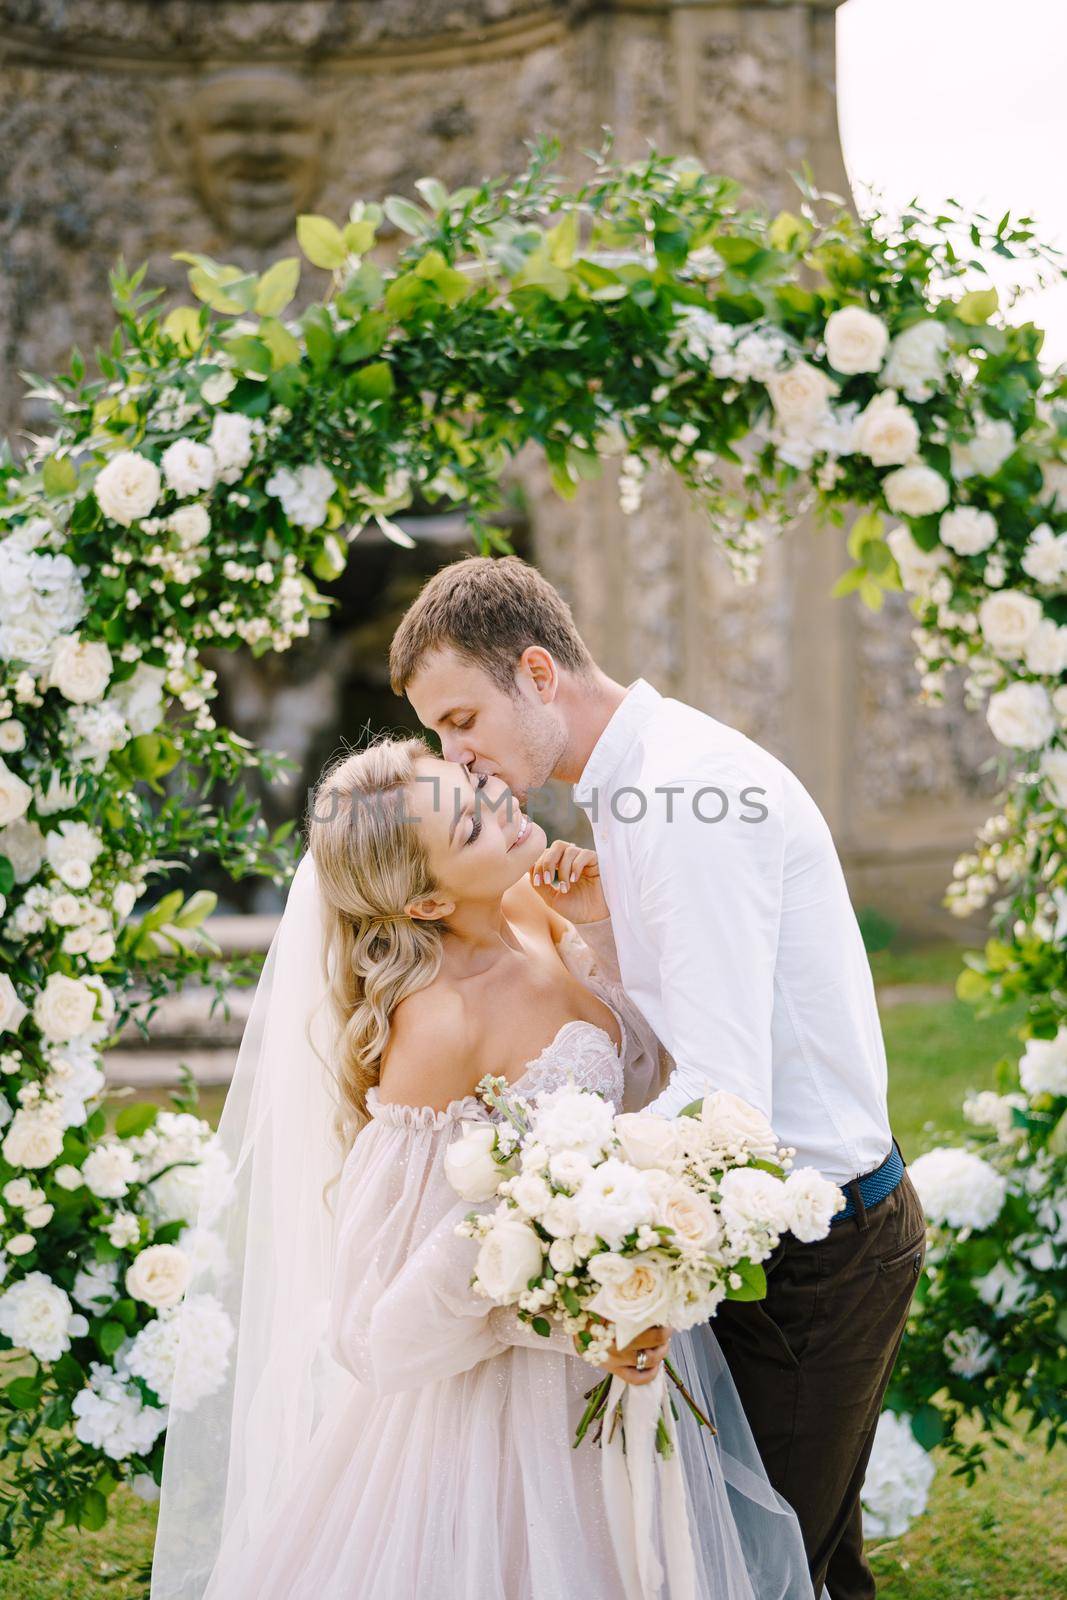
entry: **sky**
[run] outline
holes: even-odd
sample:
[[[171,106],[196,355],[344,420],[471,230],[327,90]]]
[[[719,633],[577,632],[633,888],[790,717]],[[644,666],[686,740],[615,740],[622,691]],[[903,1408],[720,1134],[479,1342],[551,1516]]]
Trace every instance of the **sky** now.
[[[857,202],[861,203],[865,185],[875,185],[890,205],[903,205],[916,196],[926,208],[950,196],[998,221],[1005,210],[1034,218],[1042,240],[1067,250],[1067,0],[846,0],[837,13],[839,127],[846,165]],[[1047,330],[1041,360],[1050,366],[1067,360],[1067,280],[1053,288],[1032,291],[1008,315],[1036,322]],[[1005,289],[1011,281],[1012,263],[994,262],[994,280]]]

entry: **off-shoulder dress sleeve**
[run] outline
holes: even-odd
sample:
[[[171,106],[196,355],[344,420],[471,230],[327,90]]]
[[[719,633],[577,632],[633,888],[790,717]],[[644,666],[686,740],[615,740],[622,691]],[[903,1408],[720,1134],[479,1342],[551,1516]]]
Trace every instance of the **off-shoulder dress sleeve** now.
[[[456,1196],[444,1172],[445,1151],[467,1122],[486,1119],[486,1110],[474,1096],[455,1101],[443,1110],[380,1103],[373,1088],[367,1096],[371,1119],[359,1132],[345,1162],[336,1196],[329,1337],[332,1356],[364,1383],[382,1394],[414,1388],[462,1373],[518,1344],[577,1356],[569,1336],[556,1324],[548,1340],[518,1320],[512,1307],[495,1307],[470,1286],[479,1245],[455,1232],[455,1225],[476,1207]]]

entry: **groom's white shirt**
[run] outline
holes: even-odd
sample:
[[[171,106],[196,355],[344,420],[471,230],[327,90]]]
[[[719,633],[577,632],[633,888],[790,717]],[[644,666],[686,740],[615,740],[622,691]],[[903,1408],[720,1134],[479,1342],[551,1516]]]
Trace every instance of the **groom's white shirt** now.
[[[573,795],[590,818],[624,986],[676,1063],[667,1087],[649,1109],[672,1115],[711,1087],[728,1089],[760,1108],[769,1117],[781,1143],[796,1147],[795,1165],[811,1165],[839,1184],[876,1167],[890,1151],[886,1059],[870,966],[834,844],[825,820],[798,778],[781,761],[739,731],[660,692],[640,677],[633,683],[592,750]]]

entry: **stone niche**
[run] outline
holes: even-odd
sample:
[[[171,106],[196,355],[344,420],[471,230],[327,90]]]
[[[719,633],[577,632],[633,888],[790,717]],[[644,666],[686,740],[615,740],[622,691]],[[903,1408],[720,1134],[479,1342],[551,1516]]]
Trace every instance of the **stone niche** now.
[[[170,259],[176,249],[199,250],[259,270],[295,248],[293,217],[305,209],[342,217],[353,199],[407,191],[428,172],[455,186],[522,165],[535,134],[557,134],[574,175],[609,124],[622,160],[648,150],[695,154],[773,207],[792,201],[791,173],[807,158],[823,187],[847,194],[835,106],[835,1],[718,3],[714,0],[40,0],[0,0],[0,134],[8,168],[0,210],[0,337],[8,379],[0,396],[4,430],[15,443],[44,424],[16,374],[53,370],[76,343],[86,354],[111,334],[107,271],[120,255],[186,299],[185,266]],[[939,904],[954,859],[991,806],[984,723],[955,704],[935,711],[917,705],[910,615],[898,596],[876,617],[828,593],[847,561],[840,531],[802,526],[769,552],[760,581],[739,589],[711,543],[706,519],[666,474],[651,475],[639,515],[620,513],[613,470],[567,505],[555,498],[537,461],[524,457],[515,464],[512,540],[562,588],[603,666],[625,682],[639,674],[739,727],[789,762],[815,796],[836,836],[857,908],[878,907],[912,935],[961,931]],[[388,693],[383,656],[393,622],[423,576],[463,548],[463,525],[418,507],[401,521],[419,539],[415,559],[362,537],[338,586],[341,610],[297,651],[255,662],[218,651],[224,715],[261,743],[291,751],[302,769],[291,785],[261,798],[272,823],[296,812],[325,757],[374,728],[411,726],[410,711]],[[229,888],[231,906],[271,908],[276,895]],[[307,270],[304,295],[322,287]]]

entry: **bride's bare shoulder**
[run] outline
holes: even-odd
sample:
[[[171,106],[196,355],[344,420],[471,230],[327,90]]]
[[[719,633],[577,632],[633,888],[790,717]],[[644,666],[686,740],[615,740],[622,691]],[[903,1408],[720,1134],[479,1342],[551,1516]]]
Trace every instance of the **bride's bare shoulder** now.
[[[379,1098],[382,1102],[443,1109],[452,1101],[472,1092],[478,1076],[473,1027],[468,1008],[457,986],[441,976],[422,989],[406,997],[394,1008],[390,1020],[390,1035],[379,1069]]]

